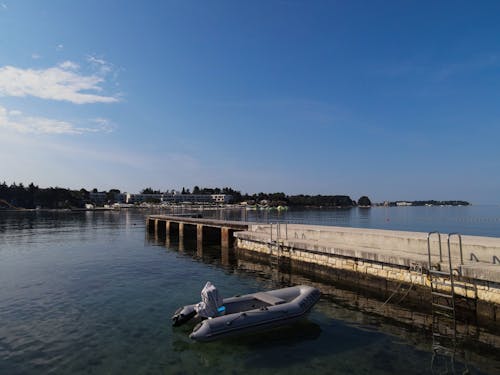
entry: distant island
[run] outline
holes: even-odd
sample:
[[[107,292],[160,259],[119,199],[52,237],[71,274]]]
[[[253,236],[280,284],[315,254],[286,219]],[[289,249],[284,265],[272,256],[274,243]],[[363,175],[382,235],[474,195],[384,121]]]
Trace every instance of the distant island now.
[[[74,190],[57,187],[41,188],[32,183],[25,187],[22,183],[7,185],[4,181],[0,186],[0,210],[25,209],[89,209],[97,207],[104,207],[126,205],[130,207],[142,205],[201,204],[210,204],[214,205],[227,204],[246,206],[277,208],[290,207],[315,208],[343,208],[381,206],[465,206],[470,204],[465,201],[438,201],[434,200],[422,201],[398,201],[373,204],[368,196],[362,196],[356,201],[347,195],[287,195],[282,192],[274,193],[242,194],[241,192],[228,187],[220,188],[201,188],[196,186],[191,190],[183,187],[180,192],[174,189],[163,191],[153,189],[149,186],[137,194],[121,192],[118,188],[107,191],[99,191],[95,188],[89,191],[85,189]]]
[[[467,201],[457,200],[448,200],[444,201],[428,200],[423,201],[401,201],[387,202],[376,204],[382,206],[467,206],[471,204]]]

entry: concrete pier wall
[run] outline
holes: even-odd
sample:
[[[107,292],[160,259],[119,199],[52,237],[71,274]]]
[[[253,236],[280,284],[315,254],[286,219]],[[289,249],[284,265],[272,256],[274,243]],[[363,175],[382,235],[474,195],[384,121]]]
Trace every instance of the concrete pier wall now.
[[[365,249],[393,250],[420,256],[427,257],[427,233],[370,229],[312,225],[284,224],[256,224],[249,227],[250,232],[268,234],[271,238],[271,230],[274,239],[278,238],[290,240],[305,240],[313,242],[334,244],[338,247]],[[500,263],[500,238],[472,236],[461,236],[462,242],[462,248],[464,263],[472,259],[477,262],[491,263],[496,262]],[[454,234],[450,238],[450,245],[452,260],[456,262],[460,261],[459,236]],[[434,255],[439,254],[439,243],[437,235],[431,235],[431,249]],[[447,234],[441,234],[441,247],[443,256],[447,256]]]
[[[427,271],[429,267],[427,248],[427,233],[389,231],[381,230],[300,225],[272,225],[256,224],[249,226],[249,230],[235,233],[238,247],[246,250],[321,266],[380,278],[430,288],[430,281]],[[481,313],[489,315],[493,320],[500,319],[500,266],[495,257],[500,257],[500,238],[462,236],[463,265],[459,249],[458,236],[452,235],[450,239],[452,270],[454,268],[455,294],[482,303],[486,303],[489,307],[481,309]],[[431,262],[433,266],[444,270],[448,269],[447,236],[441,235],[442,260],[439,256],[439,244],[437,235],[431,235],[431,243],[432,253]],[[440,280],[444,285],[440,288],[444,291],[451,289],[450,280],[444,277]]]
[[[231,247],[235,238],[237,247],[282,262],[294,262],[321,268],[325,270],[336,270],[348,272],[355,277],[364,278],[376,278],[387,284],[396,283],[429,290],[431,285],[429,270],[434,269],[449,272],[450,264],[453,271],[454,294],[472,302],[474,311],[491,320],[500,321],[500,238],[482,237],[475,236],[441,235],[434,234],[430,236],[431,257],[429,262],[427,233],[291,224],[265,224],[163,215],[150,215],[146,221],[148,230],[169,240],[170,236],[179,237],[179,247],[183,246],[183,240],[197,240],[200,248],[207,241],[220,244],[223,249]],[[433,279],[442,285],[437,288],[447,294],[451,289],[451,281],[448,275]],[[448,258],[448,244],[452,255]]]

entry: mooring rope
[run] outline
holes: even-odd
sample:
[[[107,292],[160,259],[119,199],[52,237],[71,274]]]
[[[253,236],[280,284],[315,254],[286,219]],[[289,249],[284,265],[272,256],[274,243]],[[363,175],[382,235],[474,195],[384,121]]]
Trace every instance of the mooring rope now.
[[[403,281],[401,281],[398,285],[397,287],[389,297],[383,304],[382,307],[386,305],[399,290],[403,283]]]
[[[383,303],[382,307],[384,307],[396,294],[400,290],[402,285],[404,282],[405,281],[401,281],[398,285],[397,287],[385,302]],[[398,304],[403,301],[404,298],[408,295],[414,284],[412,279],[411,279],[409,288],[407,289],[405,293],[396,303],[397,304]]]
[[[409,293],[413,286],[414,285],[413,280],[412,280],[410,284],[410,286],[405,293],[398,301],[398,302],[395,303],[398,304],[405,298],[406,298],[406,297]]]

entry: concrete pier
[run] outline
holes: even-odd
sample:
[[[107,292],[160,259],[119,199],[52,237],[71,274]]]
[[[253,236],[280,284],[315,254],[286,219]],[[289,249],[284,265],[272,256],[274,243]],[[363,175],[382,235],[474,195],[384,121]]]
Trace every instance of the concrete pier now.
[[[163,236],[170,239],[171,236],[178,237],[181,243],[185,239],[189,240],[196,239],[199,248],[204,244],[218,244],[224,248],[232,247],[235,239],[234,232],[248,230],[250,223],[238,221],[230,221],[191,217],[168,215],[149,215],[146,220],[146,226],[150,232],[154,232],[158,236]]]
[[[372,284],[380,282],[386,285],[397,285],[418,290],[423,294],[430,295],[431,282],[430,269],[440,270],[444,276],[432,276],[439,282],[442,293],[453,293],[467,302],[467,309],[486,319],[500,322],[500,238],[451,235],[444,234],[440,236],[433,234],[429,238],[432,256],[428,255],[428,233],[292,224],[267,224],[177,216],[150,215],[146,222],[149,231],[155,233],[155,237],[165,236],[166,242],[172,237],[179,237],[179,248],[184,248],[184,240],[196,240],[200,253],[204,243],[220,244],[227,258],[227,249],[235,246],[239,249],[266,257],[278,264],[295,265],[324,273],[335,272]],[[449,278],[450,262],[454,280]],[[451,255],[448,259],[448,245]]]
[[[307,265],[351,273],[353,277],[364,278],[373,278],[405,284],[425,289],[430,289],[429,269],[433,268],[449,273],[449,262],[452,266],[455,294],[473,302],[474,308],[478,313],[496,321],[500,321],[500,264],[498,260],[500,256],[500,238],[471,236],[441,235],[440,240],[438,234],[434,234],[430,236],[431,257],[429,263],[427,233],[321,226],[290,224],[255,224],[249,225],[248,230],[235,233],[237,247],[281,260],[292,261]],[[440,280],[442,290],[449,292],[452,286],[449,278],[443,275]],[[448,260],[448,240],[452,259]],[[462,244],[460,252],[460,239]]]

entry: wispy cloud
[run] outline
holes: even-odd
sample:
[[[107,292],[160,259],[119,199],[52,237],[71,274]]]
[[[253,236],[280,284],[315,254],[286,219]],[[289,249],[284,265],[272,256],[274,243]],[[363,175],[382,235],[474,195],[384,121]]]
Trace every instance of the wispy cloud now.
[[[98,132],[103,133],[109,133],[113,132],[116,128],[115,124],[109,120],[104,118],[96,118],[89,120],[89,123],[93,125],[88,127],[83,127],[77,128],[83,132],[98,133]]]
[[[99,58],[95,56],[90,55],[88,56],[87,57],[87,62],[89,62],[93,67],[96,70],[100,73],[105,75],[113,70],[113,64],[112,64],[105,60],[101,58]]]
[[[31,54],[32,59],[36,60],[41,58],[41,56],[37,53],[32,53],[32,56]]]
[[[115,86],[119,86],[119,82],[117,81],[119,73],[123,71],[123,68],[116,67],[116,66],[103,58],[95,55],[87,55],[86,61],[90,66],[93,71],[97,74],[104,77],[109,77],[112,82],[113,82]]]
[[[94,126],[80,127],[66,121],[41,117],[31,116],[24,115],[21,111],[13,110],[9,111],[4,107],[0,106],[0,128],[5,128],[19,133],[28,134],[45,134],[68,135],[77,135],[87,133],[105,132],[108,133],[112,131],[114,127],[107,119],[95,119],[88,122]]]
[[[59,44],[55,47],[56,51],[62,51],[64,49],[64,45],[63,44]]]
[[[105,80],[102,74],[95,73],[90,75],[84,75],[79,73],[79,65],[70,61],[66,61],[56,66],[45,69],[24,69],[11,66],[7,66],[0,68],[0,95],[19,97],[33,96],[38,98],[71,102],[76,104],[95,103],[111,103],[119,101],[118,97],[101,95],[95,94],[103,91],[102,85]]]
[[[0,3],[0,8],[4,9],[5,10],[9,9],[8,8],[8,6],[4,3]]]

